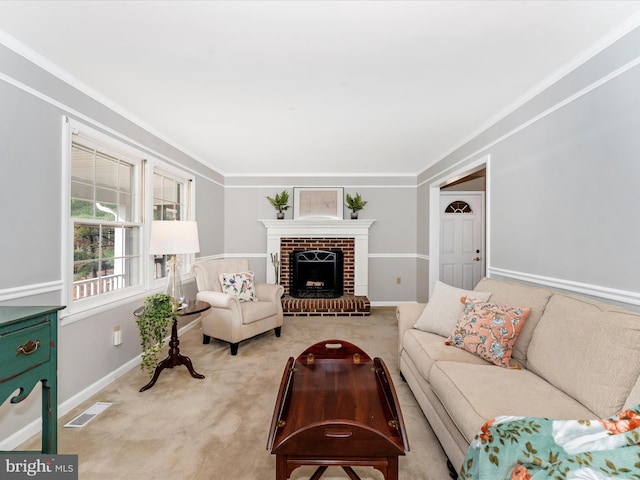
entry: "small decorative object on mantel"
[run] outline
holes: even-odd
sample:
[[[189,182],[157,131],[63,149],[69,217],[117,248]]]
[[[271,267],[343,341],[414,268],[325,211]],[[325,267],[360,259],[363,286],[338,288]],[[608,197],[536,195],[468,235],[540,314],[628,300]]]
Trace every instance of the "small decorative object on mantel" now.
[[[271,260],[274,268],[275,278],[275,284],[280,284],[280,269],[281,263],[279,257],[279,253],[271,253]]]
[[[351,219],[358,219],[358,212],[364,208],[368,202],[362,199],[361,195],[357,191],[354,197],[347,193],[346,196],[346,206],[352,211],[351,215]]]
[[[268,196],[266,197],[275,209],[278,210],[277,219],[284,219],[284,212],[291,207],[288,205],[289,197],[289,193],[285,190],[280,193],[277,193],[274,198]]]

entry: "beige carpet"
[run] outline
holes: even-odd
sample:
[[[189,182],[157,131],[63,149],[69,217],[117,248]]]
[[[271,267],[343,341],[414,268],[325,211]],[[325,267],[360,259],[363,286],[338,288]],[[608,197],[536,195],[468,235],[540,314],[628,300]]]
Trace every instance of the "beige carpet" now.
[[[449,480],[445,457],[407,385],[400,379],[396,361],[397,327],[394,308],[373,308],[370,317],[286,317],[281,338],[276,338],[272,331],[240,344],[238,356],[232,357],[226,344],[216,341],[203,346],[199,325],[181,336],[181,352],[192,359],[196,371],[206,376],[205,380],[193,379],[183,366],[164,370],[155,386],[142,394],[138,389],[148,382],[148,377],[138,368],[129,372],[61,419],[59,423],[59,453],[79,455],[79,480],[165,479],[182,480],[251,480],[275,478],[275,457],[266,450],[269,428],[277,392],[287,358],[298,356],[306,347],[323,340],[340,339],[356,344],[371,356],[382,357],[392,374],[404,418],[411,450],[400,461],[400,478],[407,480]],[[64,428],[61,426],[98,401],[113,402],[112,406],[82,429]],[[381,473],[371,468],[357,468],[362,480],[378,480],[383,478]],[[322,478],[326,480],[349,479],[340,468],[330,467]],[[313,466],[296,469],[290,477],[294,480],[308,479],[314,472]],[[18,448],[39,449],[39,435]]]

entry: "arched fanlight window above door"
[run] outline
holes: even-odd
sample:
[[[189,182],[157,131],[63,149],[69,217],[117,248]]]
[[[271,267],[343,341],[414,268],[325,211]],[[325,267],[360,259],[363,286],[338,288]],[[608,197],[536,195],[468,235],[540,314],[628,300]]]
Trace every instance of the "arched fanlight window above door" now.
[[[444,213],[473,213],[472,209],[468,203],[463,201],[453,201],[445,209]]]

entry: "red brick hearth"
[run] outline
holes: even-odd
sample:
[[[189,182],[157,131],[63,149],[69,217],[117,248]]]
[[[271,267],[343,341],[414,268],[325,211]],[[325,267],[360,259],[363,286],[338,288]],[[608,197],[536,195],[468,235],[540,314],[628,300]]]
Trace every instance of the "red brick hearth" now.
[[[285,296],[282,301],[284,315],[307,316],[365,316],[370,314],[370,302],[366,296],[344,295],[338,298],[323,298],[319,299],[305,298],[294,298],[290,296]]]
[[[280,244],[280,254],[281,264],[280,283],[284,286],[283,309],[285,315],[328,316],[346,315],[351,316],[362,316],[370,314],[370,302],[366,296],[354,296],[355,253],[354,238],[333,238],[315,237],[313,238],[282,238]],[[289,284],[290,273],[290,254],[295,250],[313,250],[316,249],[321,250],[342,249],[344,257],[344,282],[343,287],[344,295],[337,298],[295,298],[290,296]]]

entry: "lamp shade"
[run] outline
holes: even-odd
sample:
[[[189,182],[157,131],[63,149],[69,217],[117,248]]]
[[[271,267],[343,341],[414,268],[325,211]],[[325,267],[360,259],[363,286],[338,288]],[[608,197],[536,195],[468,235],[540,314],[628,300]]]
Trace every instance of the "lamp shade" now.
[[[193,221],[181,221],[171,220],[169,221],[153,221],[151,226],[150,243],[150,254],[182,254],[195,253],[199,252],[199,239],[198,235],[197,222]]]

